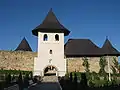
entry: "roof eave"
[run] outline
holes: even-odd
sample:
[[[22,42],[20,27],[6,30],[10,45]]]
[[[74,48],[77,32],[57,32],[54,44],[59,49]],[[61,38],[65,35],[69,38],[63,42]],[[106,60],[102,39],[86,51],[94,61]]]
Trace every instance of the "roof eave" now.
[[[64,36],[68,36],[70,32],[69,30],[65,29],[50,29],[44,28],[40,28],[38,29],[33,29],[32,32],[33,35],[38,36],[38,32],[44,32],[49,33],[53,32],[51,33],[57,33],[55,32],[60,33],[64,33]],[[43,31],[45,30],[49,30],[50,31]],[[50,30],[55,30],[54,32]],[[59,31],[58,32],[58,30],[59,30]],[[60,32],[60,30],[61,30],[61,31]]]
[[[66,55],[66,57],[100,57],[105,55],[100,54],[98,55]]]

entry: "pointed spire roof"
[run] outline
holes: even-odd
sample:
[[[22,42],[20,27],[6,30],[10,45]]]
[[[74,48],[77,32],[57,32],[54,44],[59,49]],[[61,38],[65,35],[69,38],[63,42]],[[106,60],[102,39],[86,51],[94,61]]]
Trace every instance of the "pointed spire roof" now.
[[[26,37],[24,37],[20,44],[18,46],[15,51],[32,51],[32,50],[28,42],[25,38]]]
[[[32,34],[36,36],[38,36],[38,32],[40,31],[41,32],[45,32],[52,33],[50,32],[55,33],[64,33],[65,37],[66,36],[71,32],[67,29],[61,24],[60,23],[55,15],[52,10],[52,8],[51,8],[46,17],[43,21],[42,24],[41,24],[34,29],[32,30]]]
[[[115,55],[119,56],[120,54],[120,52],[112,46],[111,42],[107,39],[109,38],[107,36],[106,39],[103,45],[102,50],[105,55]]]

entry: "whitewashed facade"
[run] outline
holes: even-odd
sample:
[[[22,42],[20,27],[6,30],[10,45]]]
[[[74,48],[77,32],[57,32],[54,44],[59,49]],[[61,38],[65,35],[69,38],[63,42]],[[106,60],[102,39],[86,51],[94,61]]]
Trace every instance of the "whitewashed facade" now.
[[[55,70],[54,71],[56,74],[56,76],[64,76],[66,72],[66,60],[64,58],[64,33],[48,33],[38,32],[38,57],[35,58],[34,63],[34,76],[37,75],[44,76],[45,72],[45,69],[50,66],[50,67],[53,66]],[[55,36],[57,35],[57,39],[59,40],[56,40]],[[47,37],[44,36],[48,35],[47,36]]]

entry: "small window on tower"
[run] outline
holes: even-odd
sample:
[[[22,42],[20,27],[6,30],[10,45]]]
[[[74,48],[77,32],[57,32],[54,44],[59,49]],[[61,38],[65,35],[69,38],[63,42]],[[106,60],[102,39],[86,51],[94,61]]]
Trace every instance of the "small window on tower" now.
[[[52,54],[52,50],[51,49],[49,53]]]
[[[43,40],[46,41],[48,40],[48,38],[47,34],[44,34]]]
[[[59,35],[57,33],[55,36],[55,40],[58,41],[59,41]]]

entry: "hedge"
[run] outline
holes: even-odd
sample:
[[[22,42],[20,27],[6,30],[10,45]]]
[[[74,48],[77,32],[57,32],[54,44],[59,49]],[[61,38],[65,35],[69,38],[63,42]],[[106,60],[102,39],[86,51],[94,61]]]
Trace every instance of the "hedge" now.
[[[0,70],[0,74],[4,74],[8,73],[13,74],[19,74],[21,72],[23,74],[31,73],[33,71],[29,71],[17,70]]]

